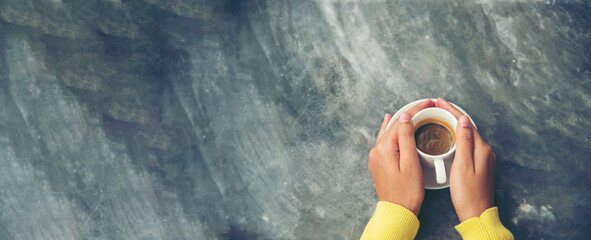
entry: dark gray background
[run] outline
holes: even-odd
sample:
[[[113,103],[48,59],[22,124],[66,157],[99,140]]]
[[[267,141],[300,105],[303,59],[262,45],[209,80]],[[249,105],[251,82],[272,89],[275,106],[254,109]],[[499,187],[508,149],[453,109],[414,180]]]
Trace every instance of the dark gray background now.
[[[591,235],[591,140],[591,7],[588,1],[389,1],[383,0],[353,1],[319,0],[315,1],[95,0],[0,0],[0,239],[358,239],[374,209],[377,200],[366,162],[384,113],[392,113],[412,100],[441,96],[463,107],[474,119],[484,137],[498,156],[496,199],[502,221],[518,239],[589,239]],[[421,212],[418,239],[460,239],[452,226],[459,224],[447,190],[427,191]]]

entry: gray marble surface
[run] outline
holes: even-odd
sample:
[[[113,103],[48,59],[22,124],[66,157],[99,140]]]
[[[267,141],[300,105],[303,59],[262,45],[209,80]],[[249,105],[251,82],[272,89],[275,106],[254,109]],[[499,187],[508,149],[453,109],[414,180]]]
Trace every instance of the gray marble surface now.
[[[591,7],[588,1],[452,1],[320,0],[314,1],[98,0],[2,0],[0,4],[0,239],[358,239],[374,209],[377,199],[367,165],[367,153],[373,145],[384,113],[392,113],[410,101],[428,97],[444,97],[468,111],[498,156],[496,198],[502,221],[518,239],[591,239],[591,27]],[[460,239],[453,227],[458,222],[447,190],[428,191],[419,217],[421,225],[416,239]]]

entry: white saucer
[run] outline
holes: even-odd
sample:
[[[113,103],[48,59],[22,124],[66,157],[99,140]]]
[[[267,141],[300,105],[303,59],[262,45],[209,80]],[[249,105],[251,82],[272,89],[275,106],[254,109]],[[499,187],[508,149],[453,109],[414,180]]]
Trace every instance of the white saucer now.
[[[451,167],[453,160],[454,154],[448,159],[444,160],[446,171],[446,176],[447,181],[442,184],[437,184],[435,177],[435,171],[433,168],[423,167],[423,171],[424,183],[425,189],[432,189],[430,190],[443,189],[449,187],[449,179]],[[422,100],[417,100],[406,105],[398,110],[392,117],[392,118],[388,124],[387,128],[389,128],[395,121],[400,115],[403,112],[407,111],[411,108],[428,99],[420,99]],[[458,106],[450,102],[453,106],[463,113],[469,117],[469,115],[462,109]],[[476,126],[471,117],[470,119],[476,128]],[[436,99],[432,99],[432,100],[436,102]]]

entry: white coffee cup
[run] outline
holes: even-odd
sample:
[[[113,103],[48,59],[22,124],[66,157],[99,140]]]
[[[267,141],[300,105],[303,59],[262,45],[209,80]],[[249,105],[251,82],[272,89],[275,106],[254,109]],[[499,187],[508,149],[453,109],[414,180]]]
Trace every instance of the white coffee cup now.
[[[437,184],[442,184],[447,181],[445,161],[452,160],[455,154],[456,144],[454,139],[453,147],[450,150],[443,154],[439,155],[431,155],[423,152],[417,148],[417,151],[423,167],[435,168],[435,175]],[[457,118],[449,112],[443,109],[434,107],[432,108],[427,108],[420,111],[415,114],[412,119],[415,130],[419,127],[417,124],[421,123],[424,120],[431,119],[435,118],[446,123],[452,128],[451,134],[455,135],[457,123]]]

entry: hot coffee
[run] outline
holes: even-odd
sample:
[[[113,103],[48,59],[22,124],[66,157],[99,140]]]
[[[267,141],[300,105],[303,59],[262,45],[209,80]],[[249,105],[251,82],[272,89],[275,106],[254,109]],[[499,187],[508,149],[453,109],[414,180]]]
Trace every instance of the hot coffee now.
[[[416,147],[423,152],[430,155],[440,155],[446,153],[453,148],[455,140],[455,134],[452,127],[448,126],[446,122],[436,118],[430,118],[422,121],[416,124],[415,133],[415,137]]]

